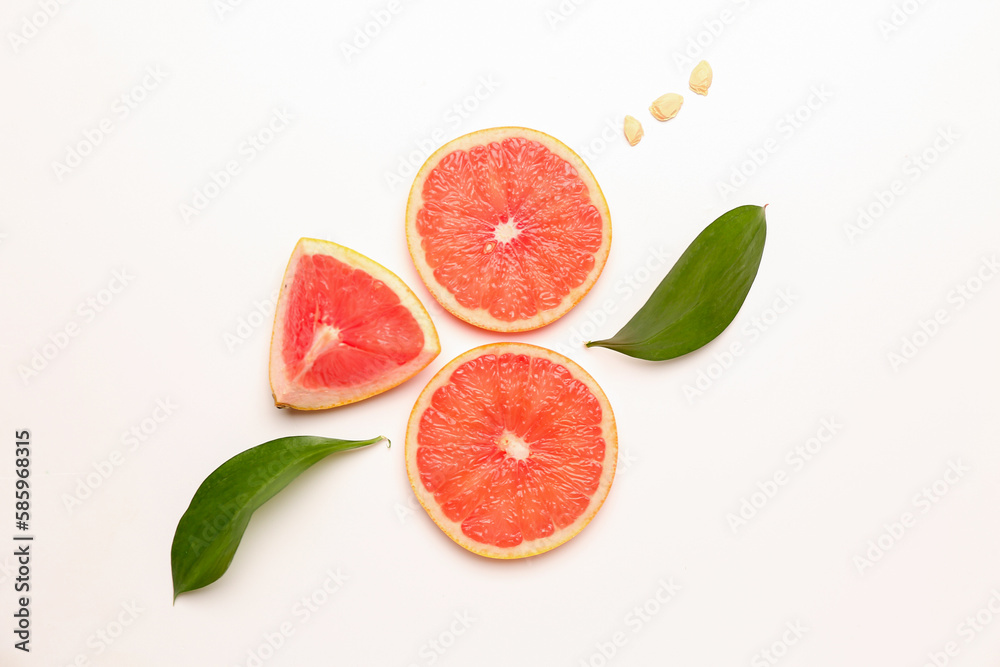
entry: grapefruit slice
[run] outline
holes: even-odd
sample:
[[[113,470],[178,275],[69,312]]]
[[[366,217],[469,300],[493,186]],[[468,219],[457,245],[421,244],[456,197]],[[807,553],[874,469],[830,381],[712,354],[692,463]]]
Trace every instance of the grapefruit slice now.
[[[457,544],[486,557],[508,559],[530,556],[553,549],[576,535],[596,515],[611,487],[617,460],[617,433],[611,406],[598,384],[575,362],[547,349],[522,343],[496,343],[469,350],[443,367],[423,390],[409,418],[405,449],[408,477],[416,496],[435,523]]]
[[[401,279],[378,263],[350,249],[328,241],[304,238],[296,244],[285,272],[277,304],[270,351],[270,382],[276,406],[307,410],[319,410],[355,402],[387,390],[409,379],[434,359],[440,350],[437,333],[423,305]]]
[[[485,329],[504,332],[524,331],[545,325],[564,315],[590,290],[605,265],[611,242],[610,214],[601,189],[583,160],[564,144],[547,134],[522,127],[501,127],[474,132],[451,141],[432,154],[418,172],[410,192],[406,215],[408,248],[421,278],[442,306],[461,319]]]

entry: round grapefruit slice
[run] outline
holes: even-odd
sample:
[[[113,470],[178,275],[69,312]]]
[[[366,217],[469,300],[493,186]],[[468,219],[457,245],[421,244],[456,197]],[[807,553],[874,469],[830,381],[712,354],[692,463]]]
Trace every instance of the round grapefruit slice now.
[[[617,460],[617,433],[611,406],[598,384],[575,362],[547,349],[520,343],[496,343],[469,350],[443,367],[423,390],[411,414],[407,429],[405,455],[408,475],[414,493],[434,522],[456,543],[482,556],[505,559],[525,557],[551,550],[575,536],[596,515],[611,487]]]
[[[410,192],[406,215],[408,248],[423,282],[442,306],[461,319],[485,329],[503,332],[527,331],[548,324],[565,314],[590,290],[605,265],[611,242],[610,214],[601,189],[583,160],[564,144],[547,134],[522,127],[501,127],[474,132],[451,141],[432,154],[418,172]]]
[[[440,351],[437,333],[423,305],[400,278],[376,262],[350,249],[328,241],[304,238],[297,243],[285,272],[277,304],[270,351],[270,382],[276,406],[307,410],[319,410],[355,402],[387,390],[407,380],[429,364]]]

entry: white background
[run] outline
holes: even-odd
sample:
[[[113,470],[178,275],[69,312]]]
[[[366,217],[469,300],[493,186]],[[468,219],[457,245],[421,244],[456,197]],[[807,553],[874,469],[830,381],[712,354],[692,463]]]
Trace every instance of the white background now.
[[[1000,618],[971,633],[959,627],[1000,589],[997,390],[1000,282],[984,262],[998,253],[998,4],[989,0],[811,3],[788,0],[648,2],[407,2],[349,59],[344,50],[388,4],[247,0],[222,13],[211,0],[148,3],[72,0],[34,33],[23,24],[41,10],[38,0],[7,0],[0,12],[0,91],[0,351],[0,546],[13,536],[14,431],[31,429],[33,454],[32,654],[13,650],[12,546],[0,550],[0,665],[246,666],[263,650],[266,665],[764,665],[771,645],[786,666],[920,665],[955,641],[954,666],[994,666],[1000,645]],[[555,135],[586,156],[609,201],[615,231],[610,260],[592,293],[561,321],[515,339],[565,349],[602,384],[616,410],[621,444],[619,473],[604,509],[578,537],[546,555],[516,562],[493,562],[457,548],[414,504],[402,460],[405,422],[420,388],[449,358],[498,337],[463,325],[431,302],[408,257],[402,220],[412,167],[437,131],[442,140],[496,125],[526,125]],[[266,305],[299,236],[323,237],[354,248],[396,271],[428,303],[444,348],[431,366],[406,385],[360,404],[313,415],[279,411],[272,405],[266,368],[271,312]],[[736,322],[712,345],[677,361],[654,364],[579,345],[580,336],[610,336],[626,321],[697,233],[724,211],[744,203],[768,204],[768,238],[760,273]],[[169,551],[174,528],[200,482],[228,457],[274,437],[304,433],[346,438],[386,435],[395,443],[330,457],[257,512],[229,572],[218,583],[171,603]],[[241,169],[203,210],[186,222],[180,210],[232,159]],[[789,480],[737,531],[727,519],[779,470]],[[799,470],[785,456],[815,435],[825,417],[843,425]],[[267,125],[277,107],[293,119],[252,161],[240,145]],[[307,618],[295,606],[339,569],[349,579]],[[671,90],[686,95],[679,117],[661,125],[645,111],[652,99]],[[107,118],[112,129],[68,175],[55,167]],[[686,90],[691,65],[703,56],[713,64],[716,82],[705,99]],[[913,499],[945,474],[950,462],[969,468],[932,506]],[[159,399],[178,406],[132,451],[122,435],[149,422]],[[616,129],[627,112],[643,121],[647,137],[631,149]],[[142,611],[109,646],[97,632],[115,633],[123,603]],[[86,494],[86,479],[118,450],[123,462]],[[898,539],[882,534],[906,511],[915,519]],[[287,622],[294,631],[275,653],[264,642]],[[780,646],[787,622],[807,628],[794,645]],[[932,337],[914,334],[940,310],[946,319]],[[880,537],[887,551],[869,567],[858,563]],[[664,605],[655,596],[671,577],[682,590]],[[903,364],[890,361],[914,336],[921,345]],[[122,269],[132,278],[118,294],[103,291]],[[165,77],[134,94],[150,67]],[[866,229],[856,228],[860,208],[875,212]],[[121,95],[144,97],[123,115]],[[736,342],[744,348],[730,363],[723,354]],[[702,394],[685,397],[703,372]],[[85,303],[111,297],[98,313]]]

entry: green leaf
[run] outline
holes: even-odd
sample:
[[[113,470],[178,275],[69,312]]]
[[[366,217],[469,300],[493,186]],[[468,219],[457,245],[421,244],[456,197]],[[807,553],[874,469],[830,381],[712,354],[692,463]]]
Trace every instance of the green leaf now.
[[[667,360],[686,354],[709,343],[727,328],[740,309],[756,276],[765,244],[766,228],[764,208],[748,205],[736,208],[724,214],[704,229],[685,251],[648,300],[625,326],[612,338],[587,343],[587,347],[605,347],[633,357],[649,360]]]
[[[279,492],[304,471],[331,453],[365,446],[381,441],[382,437],[361,441],[351,441],[310,436],[298,436],[276,439],[242,452],[224,463],[206,478],[196,492],[188,508],[178,523],[171,550],[171,562],[175,601],[181,593],[204,587],[219,579],[228,568],[254,511]]]

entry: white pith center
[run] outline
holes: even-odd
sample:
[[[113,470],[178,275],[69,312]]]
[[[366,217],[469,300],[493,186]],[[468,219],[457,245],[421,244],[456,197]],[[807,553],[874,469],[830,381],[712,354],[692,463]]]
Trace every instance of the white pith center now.
[[[494,231],[494,237],[498,243],[507,243],[517,237],[520,233],[516,223],[512,218],[508,218],[506,222],[501,223],[497,225]]]
[[[516,435],[505,431],[498,443],[498,447],[508,455],[509,457],[519,461],[526,459],[530,454],[530,449],[529,445]]]
[[[310,348],[303,360],[303,371],[310,369],[318,356],[330,347],[340,342],[340,330],[325,324],[317,324],[314,333],[314,337]]]

